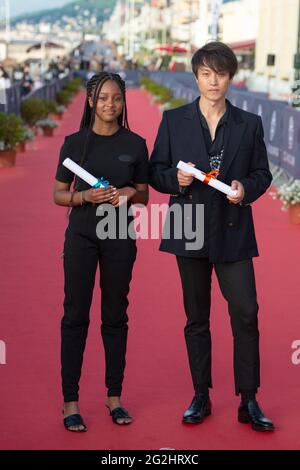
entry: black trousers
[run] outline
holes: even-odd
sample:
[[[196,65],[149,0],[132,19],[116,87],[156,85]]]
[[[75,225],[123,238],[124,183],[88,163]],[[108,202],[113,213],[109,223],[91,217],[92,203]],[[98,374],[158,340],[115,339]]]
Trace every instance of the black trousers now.
[[[66,231],[64,249],[65,298],[64,303],[64,314],[61,324],[61,366],[63,395],[65,402],[78,401],[79,383],[89,323],[89,315],[95,280],[96,269],[99,263],[100,273],[101,303],[101,333],[104,345],[106,365],[105,380],[108,396],[121,396],[125,365],[126,346],[127,342],[128,320],[127,312],[128,302],[127,298],[136,254],[136,241],[131,239],[113,239],[99,240],[96,235],[96,226],[97,220],[95,216],[96,209],[91,206],[84,206],[72,211],[69,225]]]
[[[182,284],[185,310],[187,318],[185,329],[185,337],[191,373],[194,387],[196,392],[212,387],[211,368],[211,345],[210,322],[211,292],[211,283],[212,269],[215,269],[221,291],[228,304],[230,318],[234,341],[234,367],[235,391],[237,395],[243,390],[252,390],[256,392],[260,382],[259,337],[257,313],[258,309],[253,263],[251,259],[237,262],[212,265],[207,258],[191,258],[178,256],[177,260]]]

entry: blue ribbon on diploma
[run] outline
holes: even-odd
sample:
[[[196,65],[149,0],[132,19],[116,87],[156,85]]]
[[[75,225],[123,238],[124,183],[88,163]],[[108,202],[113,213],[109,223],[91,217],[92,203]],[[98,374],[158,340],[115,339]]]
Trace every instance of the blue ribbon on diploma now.
[[[103,185],[106,189],[109,185],[109,181],[104,179],[102,176],[101,178],[99,178],[97,182],[93,187],[95,189],[96,189],[102,186],[103,188]]]
[[[94,188],[97,188],[102,187],[106,188],[110,185],[109,181],[104,179],[104,177],[101,177],[98,179],[92,175],[75,162],[71,159],[70,158],[66,158],[63,162],[62,164],[71,171],[77,176]],[[96,182],[93,186],[93,184],[96,179]]]

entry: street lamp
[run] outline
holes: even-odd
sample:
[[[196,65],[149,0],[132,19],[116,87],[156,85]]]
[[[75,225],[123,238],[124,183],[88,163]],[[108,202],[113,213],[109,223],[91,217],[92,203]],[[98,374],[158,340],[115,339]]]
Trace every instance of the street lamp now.
[[[191,58],[192,50],[192,23],[193,19],[192,14],[193,10],[192,1],[194,0],[189,0],[189,43],[188,48],[190,57],[188,58]]]
[[[129,44],[129,58],[132,59],[134,55],[134,45],[135,33],[134,28],[135,8],[135,0],[130,0],[129,13],[130,11],[130,19],[129,23],[130,25]]]
[[[10,0],[4,0],[5,19],[5,29],[6,43],[9,43],[10,41]]]
[[[41,76],[42,74],[42,77],[46,70],[46,43],[45,38],[42,38],[41,43]]]
[[[124,46],[124,52],[127,59],[129,55],[129,51],[130,31],[130,0],[125,0],[125,27]]]
[[[218,39],[218,23],[220,14],[220,10],[223,2],[223,0],[212,0],[211,5],[211,16],[212,14],[211,20],[211,24],[210,31],[211,39],[215,41]]]

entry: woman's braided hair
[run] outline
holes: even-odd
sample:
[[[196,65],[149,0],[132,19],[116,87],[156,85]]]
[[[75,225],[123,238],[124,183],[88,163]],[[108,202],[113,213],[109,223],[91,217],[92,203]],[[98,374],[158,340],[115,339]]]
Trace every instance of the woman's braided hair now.
[[[126,94],[126,90],[125,81],[121,78],[119,74],[106,72],[101,72],[92,76],[87,85],[87,92],[84,110],[80,126],[80,130],[85,128],[88,130],[81,159],[80,166],[83,166],[85,159],[89,140],[93,126],[94,126],[97,104],[101,90],[105,82],[109,80],[116,82],[120,89],[123,99],[123,107],[121,115],[118,118],[118,122],[119,126],[129,128],[127,113]],[[89,98],[92,98],[93,101],[92,108],[89,103]]]

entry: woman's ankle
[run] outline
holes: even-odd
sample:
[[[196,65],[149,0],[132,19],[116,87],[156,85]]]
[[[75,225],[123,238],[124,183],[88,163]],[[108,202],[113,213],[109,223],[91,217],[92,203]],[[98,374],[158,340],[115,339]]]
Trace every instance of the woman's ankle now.
[[[78,412],[79,410],[78,401],[74,401],[70,402],[64,402],[64,413],[67,414],[74,414]]]
[[[108,396],[107,399],[107,403],[110,408],[115,408],[121,405],[120,397],[118,396]]]

